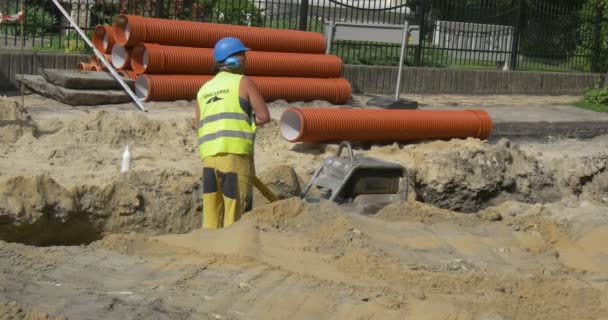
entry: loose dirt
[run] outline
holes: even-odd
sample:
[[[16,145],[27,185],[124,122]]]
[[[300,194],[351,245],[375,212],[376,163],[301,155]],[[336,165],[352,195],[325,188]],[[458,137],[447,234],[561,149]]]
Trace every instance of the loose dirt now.
[[[261,178],[286,199],[268,205],[256,191],[253,209],[239,222],[223,230],[201,230],[200,163],[196,157],[193,106],[185,102],[150,104],[151,113],[143,114],[128,105],[94,108],[71,108],[31,95],[24,109],[4,98],[0,104],[0,319],[459,319],[482,320],[532,319],[608,319],[608,195],[606,136],[584,141],[522,142],[516,145],[504,140],[492,143],[471,139],[359,148],[354,152],[401,163],[409,169],[410,200],[393,203],[370,214],[360,214],[348,207],[325,202],[308,205],[294,196],[324,158],[334,154],[336,146],[292,144],[280,138],[276,121],[259,129],[256,142],[256,169]],[[120,157],[127,144],[132,150],[131,171],[120,174]],[[309,108],[323,104],[308,103]]]

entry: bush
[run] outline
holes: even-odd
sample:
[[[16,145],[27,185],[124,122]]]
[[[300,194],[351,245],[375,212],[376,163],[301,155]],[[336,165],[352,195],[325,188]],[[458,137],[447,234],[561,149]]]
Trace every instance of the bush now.
[[[584,96],[584,99],[588,102],[597,104],[608,105],[608,88],[604,88],[602,89],[591,89],[586,92]]]

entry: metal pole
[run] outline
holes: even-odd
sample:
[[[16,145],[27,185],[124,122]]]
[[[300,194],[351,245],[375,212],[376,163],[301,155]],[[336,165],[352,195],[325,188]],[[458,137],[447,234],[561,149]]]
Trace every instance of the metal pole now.
[[[111,74],[121,85],[129,95],[132,99],[135,105],[141,110],[147,112],[147,111],[133,92],[129,87],[122,79],[114,69],[113,67],[105,58],[95,47],[85,34],[72,19],[62,6],[57,0],[52,0],[53,2],[79,34],[81,37],[93,51],[97,57],[105,66],[109,70]]]
[[[333,40],[334,28],[335,28],[334,24],[334,20],[332,19],[330,22],[328,29],[326,31],[326,37],[327,41],[326,50],[326,54],[331,54],[331,49]]]
[[[24,25],[25,17],[24,5],[23,0],[20,0],[20,10],[18,14],[20,25],[20,37],[21,47],[20,66],[21,80],[19,89],[21,97],[21,107],[25,108],[24,97],[25,94],[24,89],[24,61],[25,33]]]
[[[401,82],[403,67],[405,56],[405,52],[406,52],[409,35],[409,23],[406,18],[404,28],[403,37],[401,47],[400,57],[398,71],[397,83],[396,85],[395,100],[399,100],[400,93],[401,89]]]
[[[514,70],[517,68],[519,49],[520,38],[522,23],[522,17],[524,10],[523,5],[524,7],[524,0],[518,0],[517,9],[516,14],[517,14],[515,22],[511,44],[511,53],[509,67],[510,70]]]
[[[301,0],[300,7],[300,15],[299,26],[299,30],[303,31],[307,31],[308,23],[308,22],[309,0]]]

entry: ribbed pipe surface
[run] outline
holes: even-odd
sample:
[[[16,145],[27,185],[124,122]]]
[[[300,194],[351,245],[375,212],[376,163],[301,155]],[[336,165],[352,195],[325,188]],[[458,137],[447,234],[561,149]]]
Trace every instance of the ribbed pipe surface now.
[[[490,135],[492,128],[492,120],[486,110],[465,110],[459,111],[449,110],[393,110],[371,109],[328,109],[310,108],[304,109],[292,107],[284,111],[280,119],[280,130],[283,137],[289,142],[337,142],[342,141],[381,142],[398,142],[424,140],[429,139],[474,138],[485,139]]]
[[[116,43],[129,47],[134,46],[139,42],[178,46],[212,48],[219,39],[230,36],[237,37],[248,47],[257,51],[267,51],[309,53],[321,54],[325,52],[326,41],[322,33],[280,29],[240,26],[234,25],[152,18],[122,14],[118,16],[114,22]]]
[[[108,54],[112,52],[112,49],[115,43],[115,36],[114,27],[106,25],[98,25],[94,30],[93,34],[92,41],[96,49],[102,53]]]
[[[131,65],[133,70],[139,74],[198,74],[202,75],[211,74],[214,63],[213,58],[213,49],[207,48],[182,47],[176,46],[166,46],[148,43],[139,43],[133,49],[131,56]],[[254,51],[248,51],[247,56],[247,68],[246,73],[251,76],[294,77],[331,78],[339,77],[342,72],[342,60],[334,55]]]
[[[130,70],[119,70],[118,73],[122,75],[124,77],[129,79],[136,80],[138,76],[134,71]]]
[[[289,101],[301,101],[324,100],[337,104],[345,104],[351,96],[351,88],[349,83],[346,79],[340,78],[321,79],[311,78],[291,78],[269,77],[251,77],[266,101],[273,101],[281,99]],[[136,83],[136,95],[146,101],[194,100],[198,91],[203,84],[210,80],[213,76],[189,75],[155,75],[143,74],[138,77]]]
[[[115,68],[120,69],[131,69],[131,56],[132,48],[128,48],[118,44],[115,44],[112,50],[111,56],[112,64]]]

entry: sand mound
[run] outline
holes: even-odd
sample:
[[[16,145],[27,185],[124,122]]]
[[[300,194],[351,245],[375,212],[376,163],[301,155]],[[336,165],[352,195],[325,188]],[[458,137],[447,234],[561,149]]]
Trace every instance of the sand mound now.
[[[173,110],[145,115],[131,112],[75,111],[36,118],[40,133],[8,145],[0,144],[0,233],[0,239],[43,245],[38,247],[0,241],[0,314],[23,318],[30,308],[71,318],[142,319],[432,319],[600,319],[606,315],[606,275],[608,256],[604,244],[608,239],[606,207],[606,157],[599,156],[547,162],[533,153],[523,152],[506,141],[493,144],[472,139],[357,148],[355,152],[404,164],[409,169],[413,201],[392,203],[372,215],[355,214],[351,207],[324,202],[309,205],[294,197],[257,207],[240,221],[223,230],[200,230],[200,163],[195,151],[195,131],[190,110],[177,117]],[[258,130],[256,165],[263,179],[293,196],[298,182],[304,184],[323,159],[334,154],[335,145],[291,144],[280,137],[276,121]],[[125,145],[131,143],[133,159],[130,173],[119,173],[120,155]],[[45,246],[52,244],[79,244],[75,246]],[[463,215],[452,210],[474,212]]]
[[[120,176],[103,186],[91,185],[80,185],[69,189],[60,185],[48,175],[8,177],[0,180],[0,218],[4,223],[0,225],[0,240],[20,242],[39,245],[88,243],[98,239],[105,233],[136,231],[146,233],[185,232],[200,227],[199,181],[186,172],[174,170],[157,172],[137,171],[124,176]]]
[[[121,113],[113,113],[103,110],[95,110],[77,121],[71,122],[64,126],[63,130],[53,137],[57,140],[63,140],[67,138],[71,143],[78,144],[93,144],[116,145],[134,144],[146,142],[154,143],[159,145],[175,143],[185,145],[193,145],[196,134],[192,127],[192,123],[185,121],[164,121],[154,120],[147,117],[138,112],[132,111]]]
[[[14,143],[24,135],[31,135],[35,132],[34,124],[27,111],[22,108],[17,101],[8,98],[0,97],[0,143]]]
[[[32,308],[28,308],[21,305],[14,301],[0,301],[0,320],[68,320],[68,318],[62,316],[58,317],[52,316],[44,312],[39,311]]]

